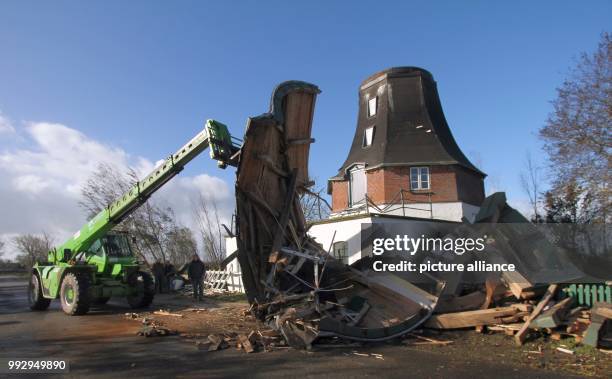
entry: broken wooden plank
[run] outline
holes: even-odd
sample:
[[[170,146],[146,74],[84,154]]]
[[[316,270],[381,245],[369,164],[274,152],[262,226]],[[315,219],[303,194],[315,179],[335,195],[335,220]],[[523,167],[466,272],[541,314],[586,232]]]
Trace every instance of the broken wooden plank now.
[[[518,299],[522,299],[525,293],[530,291],[533,287],[532,283],[529,282],[523,275],[516,271],[506,271],[502,273],[502,277],[515,297]]]
[[[512,316],[519,312],[515,307],[500,307],[481,310],[451,313],[435,315],[428,319],[424,326],[429,328],[440,329],[453,329],[470,327],[474,327],[478,325],[484,325],[499,324],[504,317]]]
[[[313,138],[302,138],[300,139],[289,139],[288,141],[288,145],[293,145],[310,144],[315,142],[315,139]]]
[[[180,317],[180,318],[184,317],[184,315],[176,313],[172,313],[167,311],[161,310],[157,310],[159,311],[154,311],[153,314],[158,315],[165,316]]]
[[[485,300],[479,309],[488,309],[493,302],[495,293],[497,288],[501,286],[501,281],[498,275],[496,278],[495,276],[491,276],[486,279],[485,283],[485,287],[486,291]],[[476,325],[476,331],[480,333],[484,332],[484,325]]]
[[[564,348],[560,347],[559,347],[557,347],[556,350],[564,353],[567,354],[573,355],[574,353],[574,351]]]
[[[249,336],[242,334],[238,336],[238,340],[240,345],[245,351],[247,353],[251,353],[255,351],[255,340],[253,336],[253,332],[252,331],[249,335]]]
[[[564,299],[551,307],[533,320],[530,324],[530,328],[554,328],[562,324],[568,313],[570,308],[573,304],[574,299],[571,297],[567,297],[569,298]]]
[[[291,209],[296,192],[296,186],[298,174],[297,169],[294,169],[291,174],[287,186],[285,198],[283,206],[274,235],[274,239],[272,245],[271,253],[268,258],[268,262],[272,263],[276,262],[282,244],[285,238],[285,233],[291,212]]]
[[[551,284],[548,288],[544,296],[530,315],[521,328],[515,335],[515,343],[519,346],[523,344],[527,336],[528,331],[530,323],[541,313],[544,308],[552,298],[557,290],[558,286],[557,284]]]
[[[410,336],[420,340],[428,342],[429,344],[442,345],[446,345],[451,344],[454,342],[451,340],[438,340],[431,338],[419,335],[413,333],[409,333],[408,336]]]
[[[612,319],[612,304],[608,303],[600,302],[596,302],[593,307],[591,311],[591,315],[595,314],[608,319]]]
[[[439,300],[437,304],[434,313],[441,313],[458,312],[478,309],[485,301],[485,293],[480,291],[475,291],[471,293],[463,296],[447,296]]]

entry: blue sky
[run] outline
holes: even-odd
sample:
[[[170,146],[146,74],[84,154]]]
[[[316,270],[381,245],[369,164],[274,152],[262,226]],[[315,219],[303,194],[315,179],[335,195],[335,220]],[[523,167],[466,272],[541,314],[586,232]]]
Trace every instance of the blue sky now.
[[[525,153],[528,149],[540,163],[545,163],[536,134],[551,109],[550,103],[578,53],[595,49],[601,33],[609,29],[612,18],[612,1],[538,1],[508,2],[472,1],[405,2],[365,1],[240,1],[224,2],[186,1],[143,1],[51,2],[1,1],[0,6],[0,109],[4,118],[12,123],[16,136],[0,135],[0,153],[30,148],[31,140],[23,136],[22,126],[35,121],[62,124],[102,144],[151,161],[165,157],[196,133],[206,118],[215,118],[229,125],[232,133],[241,137],[247,117],[266,112],[271,91],[281,81],[292,79],[310,81],[322,89],[315,112],[311,172],[321,184],[335,173],[347,155],[356,123],[358,85],[366,76],[385,68],[404,65],[419,66],[431,71],[437,81],[445,115],[458,142],[466,154],[489,174],[488,186],[507,191],[511,201],[524,202],[518,179]],[[232,183],[233,171],[220,171],[207,157],[194,162],[184,175],[206,173]]]

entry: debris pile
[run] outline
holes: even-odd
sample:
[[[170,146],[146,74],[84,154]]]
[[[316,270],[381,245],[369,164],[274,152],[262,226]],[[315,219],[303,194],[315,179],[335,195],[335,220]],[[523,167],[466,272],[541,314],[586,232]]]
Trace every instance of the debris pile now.
[[[137,333],[138,336],[151,337],[178,335],[178,331],[163,326],[151,318],[143,317],[136,313],[126,313],[124,317],[135,320],[141,320],[142,326],[140,330]]]
[[[371,265],[349,267],[338,261],[307,234],[307,225],[298,199],[313,184],[308,175],[308,157],[310,146],[313,111],[318,88],[308,83],[292,81],[280,84],[273,93],[269,112],[249,119],[239,155],[236,182],[236,221],[237,257],[241,267],[244,287],[255,317],[281,334],[291,347],[308,348],[319,337],[336,336],[355,341],[382,341],[402,336],[422,325],[431,328],[469,328],[497,330],[513,335],[518,344],[522,344],[532,329],[559,322],[573,311],[570,299],[554,303],[558,286],[542,287],[531,283],[548,283],[556,281],[534,281],[528,272],[508,272],[493,274],[480,284],[466,285],[461,275],[428,275],[417,283],[410,276],[389,272],[372,271]],[[457,236],[488,235],[487,246],[492,249],[536,272],[542,268],[563,268],[566,262],[552,254],[540,254],[550,247],[542,236],[530,229],[529,223],[520,213],[508,206],[503,192],[486,198],[473,223],[459,224],[453,233]],[[500,231],[490,226],[499,224],[516,223],[524,225],[514,230]],[[467,254],[460,259],[475,259]]]
[[[442,287],[440,282],[433,280],[422,288],[389,273],[372,273],[353,269],[337,261],[321,246],[308,236],[306,223],[299,201],[299,196],[307,192],[312,183],[308,175],[308,154],[312,142],[311,131],[315,99],[319,89],[311,84],[293,81],[281,84],[274,90],[269,113],[249,119],[239,158],[236,183],[236,217],[237,258],[241,266],[244,288],[255,316],[272,328],[280,332],[290,346],[308,348],[315,339],[324,335],[336,335],[357,340],[383,340],[402,335],[420,325],[433,310]]]
[[[612,305],[608,303],[596,303],[592,309],[580,306],[575,306],[575,298],[566,296],[554,283],[546,288],[543,296],[517,300],[512,292],[502,285],[503,291],[498,292],[493,299],[498,306],[490,308],[458,311],[454,312],[447,307],[445,313],[435,314],[425,322],[425,327],[435,329],[454,329],[473,328],[479,332],[503,333],[514,338],[516,345],[522,345],[530,335],[545,335],[554,340],[560,340],[569,337],[574,339],[576,343],[581,343],[589,346],[610,348],[609,333],[604,331],[603,327],[610,318]],[[467,307],[468,300],[464,300],[460,298],[454,302],[461,308]],[[478,293],[485,297],[483,293],[477,292],[465,296],[475,300]],[[472,308],[480,308],[477,301],[473,301]]]
[[[349,267],[334,259],[326,249],[308,236],[306,222],[298,199],[313,184],[308,175],[308,154],[312,142],[311,131],[315,99],[319,91],[315,85],[292,81],[280,84],[273,93],[269,113],[249,119],[238,159],[236,186],[236,236],[238,249],[235,253],[241,267],[243,283],[254,316],[281,335],[289,346],[308,349],[317,338],[331,336],[357,341],[381,341],[403,336],[420,326],[440,329],[473,328],[479,331],[500,331],[514,336],[517,344],[522,344],[532,330],[552,330],[563,325],[573,328],[583,310],[572,307],[572,301],[555,297],[560,285],[547,286],[533,283],[558,283],[553,280],[533,280],[530,273],[554,269],[563,270],[568,264],[553,253],[545,237],[532,229],[529,223],[520,213],[508,206],[503,192],[486,198],[473,223],[457,224],[454,236],[488,235],[487,244],[489,248],[500,252],[501,263],[516,262],[518,267],[529,267],[531,272],[516,271],[492,274],[484,282],[468,284],[458,273],[427,275],[417,283],[399,273],[372,271],[370,265]],[[515,229],[501,230],[491,226],[506,223],[523,225]],[[239,343],[251,351],[252,337],[247,336]],[[458,259],[475,259],[467,254]]]
[[[210,334],[206,336],[196,335],[182,335],[183,337],[195,340],[195,345],[199,351],[214,351],[226,349],[234,346],[237,350],[241,350],[246,353],[263,352],[269,351],[277,349],[287,348],[286,343],[276,331],[268,329],[266,330],[252,330],[248,333],[242,333],[230,332]]]

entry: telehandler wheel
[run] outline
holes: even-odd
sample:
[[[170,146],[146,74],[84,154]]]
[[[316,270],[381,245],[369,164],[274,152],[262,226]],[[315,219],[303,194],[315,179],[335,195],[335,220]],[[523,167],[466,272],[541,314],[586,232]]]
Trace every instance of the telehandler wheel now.
[[[137,288],[137,294],[127,296],[127,301],[132,308],[141,308],[149,306],[152,302],[155,294],[155,287],[152,276],[149,273],[141,271],[137,271],[128,278],[128,284],[133,288]]]
[[[90,283],[89,278],[86,274],[78,273],[67,273],[62,280],[60,291],[60,299],[62,308],[65,313],[69,315],[81,315],[86,314],[89,310],[90,304],[90,300],[88,292]]]
[[[49,307],[51,300],[44,297],[42,293],[42,284],[39,277],[37,273],[33,273],[31,276],[31,279],[29,283],[28,296],[29,305],[31,310],[36,310],[40,311],[45,310]]]

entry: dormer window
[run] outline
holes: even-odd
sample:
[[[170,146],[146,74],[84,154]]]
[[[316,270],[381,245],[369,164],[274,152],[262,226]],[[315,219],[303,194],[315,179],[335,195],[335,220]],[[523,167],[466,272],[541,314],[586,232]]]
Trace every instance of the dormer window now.
[[[430,176],[428,167],[410,167],[410,186],[411,190],[426,190],[430,189]]]
[[[376,115],[377,111],[377,96],[374,96],[368,100],[368,117],[372,117]]]
[[[363,137],[362,146],[364,148],[371,146],[373,141],[375,127],[373,126],[372,126],[365,129]]]

